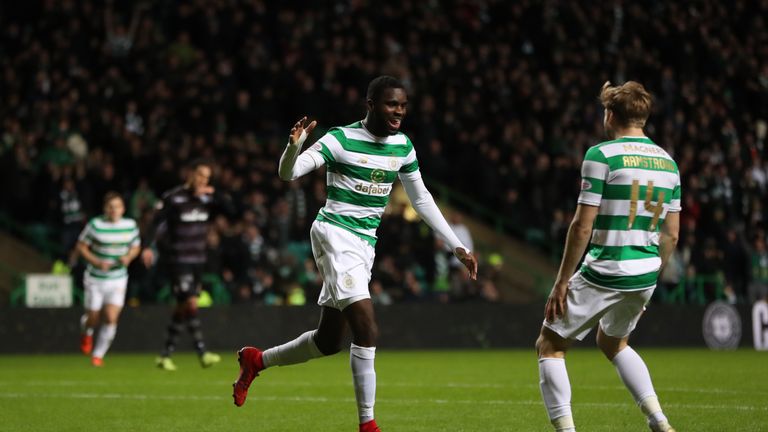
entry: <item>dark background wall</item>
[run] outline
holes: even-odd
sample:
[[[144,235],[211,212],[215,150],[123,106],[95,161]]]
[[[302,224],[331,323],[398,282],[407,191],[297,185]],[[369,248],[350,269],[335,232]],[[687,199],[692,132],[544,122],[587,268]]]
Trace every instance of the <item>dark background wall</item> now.
[[[487,304],[438,305],[434,304],[408,304],[377,308],[381,336],[379,346],[383,348],[413,349],[484,348],[532,348],[541,324],[543,308],[538,305],[526,306]],[[267,347],[284,342],[315,326],[319,318],[319,308],[315,306],[295,307],[275,307],[235,305],[201,310],[207,342],[212,350],[234,350],[244,345]],[[52,353],[77,352],[81,309],[20,309],[0,309],[0,353]],[[632,344],[638,346],[704,347],[701,327],[704,307],[651,305],[632,336]],[[170,310],[166,305],[124,309],[113,351],[158,351],[162,345]],[[749,308],[743,307],[739,309],[742,319],[742,345],[750,345],[752,341],[751,313]],[[594,346],[594,331],[580,345]],[[192,349],[188,339],[181,339],[180,350]]]

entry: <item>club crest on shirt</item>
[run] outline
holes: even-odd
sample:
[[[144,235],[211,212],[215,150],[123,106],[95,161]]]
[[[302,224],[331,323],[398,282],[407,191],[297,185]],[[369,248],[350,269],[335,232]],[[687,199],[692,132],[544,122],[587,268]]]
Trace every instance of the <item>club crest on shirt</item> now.
[[[342,283],[345,288],[352,288],[354,285],[354,279],[351,275],[347,274],[343,277]]]
[[[397,170],[399,167],[399,163],[398,159],[394,158],[391,158],[389,161],[389,166],[391,170]]]
[[[380,183],[385,180],[386,174],[383,170],[378,169],[374,169],[371,173],[370,177],[372,182],[375,183]]]
[[[366,164],[368,163],[368,159],[365,157],[361,157],[358,161],[358,163],[362,164]]]

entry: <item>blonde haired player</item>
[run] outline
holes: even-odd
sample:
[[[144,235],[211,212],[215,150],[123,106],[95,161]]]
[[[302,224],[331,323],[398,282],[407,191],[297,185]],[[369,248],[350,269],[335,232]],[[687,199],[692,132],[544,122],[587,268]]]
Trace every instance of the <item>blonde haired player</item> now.
[[[128,277],[127,268],[131,261],[138,256],[140,249],[139,231],[136,222],[132,219],[123,217],[125,210],[124,201],[117,192],[108,192],[104,199],[104,215],[91,219],[80,235],[77,247],[79,253],[89,263],[84,275],[85,305],[86,312],[82,319],[81,350],[85,355],[91,355],[91,365],[99,367],[103,365],[103,358],[115,337],[118,319],[124,303]],[[93,334],[103,315],[103,320],[94,347]]]
[[[659,273],[674,249],[678,239],[681,193],[678,167],[668,153],[645,136],[643,128],[652,108],[652,97],[641,84],[631,81],[619,86],[603,85],[600,98],[605,110],[604,127],[609,140],[592,147],[586,153],[582,167],[582,184],[576,211],[568,232],[564,254],[558,274],[545,308],[545,318],[536,346],[539,359],[540,389],[550,419],[556,431],[576,431],[571,411],[571,390],[565,364],[565,355],[571,341],[583,339],[595,324],[599,324],[597,335],[598,346],[615,367],[622,380],[647,418],[650,429],[656,432],[674,432],[662,410],[645,363],[628,344],[628,340],[654,290]],[[586,248],[588,252],[580,269],[576,268]]]

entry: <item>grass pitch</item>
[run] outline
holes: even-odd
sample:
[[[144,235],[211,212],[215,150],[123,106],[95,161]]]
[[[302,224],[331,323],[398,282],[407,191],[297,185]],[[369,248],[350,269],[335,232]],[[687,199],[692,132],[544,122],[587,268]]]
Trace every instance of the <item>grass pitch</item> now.
[[[238,372],[234,353],[224,353],[223,363],[203,371],[192,354],[176,355],[179,371],[170,373],[155,369],[152,354],[109,354],[102,369],[93,368],[86,357],[72,355],[0,356],[0,431],[184,431],[356,431],[356,413],[347,353],[317,360],[301,365],[270,369],[255,380],[245,406],[236,409],[231,400],[231,384]],[[550,431],[549,424],[539,395],[537,363],[532,350],[400,352],[382,349],[377,354],[378,387],[376,417],[384,431]],[[650,369],[665,412],[679,431],[768,431],[768,354],[744,350],[733,352],[711,352],[703,350],[639,349]],[[569,354],[568,366],[573,388],[573,412],[578,429],[584,431],[647,431],[643,418],[611,366],[596,350],[578,349]]]

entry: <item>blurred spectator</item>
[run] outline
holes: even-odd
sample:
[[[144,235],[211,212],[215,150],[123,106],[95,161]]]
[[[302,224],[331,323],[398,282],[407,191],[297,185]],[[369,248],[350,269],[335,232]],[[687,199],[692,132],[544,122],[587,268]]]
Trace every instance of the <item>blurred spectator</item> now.
[[[297,281],[299,284],[304,289],[307,300],[316,303],[319,297],[322,286],[322,279],[315,265],[314,259],[306,258],[303,263],[303,268],[297,277]],[[377,295],[373,295],[374,301],[375,303]],[[373,286],[372,282],[372,294],[374,294]],[[380,303],[384,304],[384,303],[380,298]],[[386,292],[381,294],[386,296]]]
[[[766,247],[766,242],[763,238],[757,237],[753,243],[753,249],[751,255],[751,280],[749,286],[749,302],[753,303],[758,300],[768,298],[768,250]]]
[[[144,214],[150,212],[154,207],[158,197],[155,194],[150,188],[147,179],[142,177],[139,181],[137,187],[133,192],[130,199],[129,215],[131,218],[138,219]]]
[[[724,270],[725,282],[732,292],[731,296],[743,299],[747,298],[747,288],[749,269],[747,265],[749,261],[749,254],[744,242],[733,228],[729,228],[726,232],[726,237],[723,242]]]
[[[139,22],[139,15],[144,7],[144,3],[138,3],[134,9],[132,17],[128,28],[119,19],[115,19],[114,13],[112,9],[113,0],[106,0],[106,6],[104,10],[104,21],[106,32],[106,47],[107,53],[117,58],[126,57],[133,46]]]
[[[435,238],[434,252],[434,261],[435,269],[434,282],[432,288],[434,296],[439,303],[446,303],[451,300],[450,291],[450,259],[452,252],[446,250],[444,242],[440,238]],[[477,276],[482,277],[482,273]]]
[[[393,300],[387,291],[385,291],[381,282],[376,280],[371,283],[371,298],[374,304],[377,305],[387,306],[392,304]]]
[[[84,224],[85,218],[83,204],[80,198],[77,190],[75,181],[71,178],[62,179],[62,186],[58,196],[58,200],[56,208],[60,216],[56,226],[61,238],[61,250],[65,253],[73,249]]]
[[[701,303],[708,299],[716,298],[719,294],[718,290],[724,290],[723,279],[724,258],[723,253],[717,246],[715,239],[711,237],[704,242],[704,247],[694,256],[694,266],[697,275],[701,277],[696,287],[695,295]]]
[[[483,274],[478,276],[477,282],[480,286],[480,299],[487,302],[498,302],[502,299],[499,291],[498,286],[501,281],[501,275],[503,267],[503,259],[501,255],[497,253],[492,253],[485,257],[481,257]]]
[[[685,277],[685,264],[679,249],[671,253],[665,266],[659,278],[659,282],[657,288],[658,293],[653,294],[658,295],[664,298],[668,298],[676,292],[680,283]],[[685,300],[685,297],[680,300]]]

